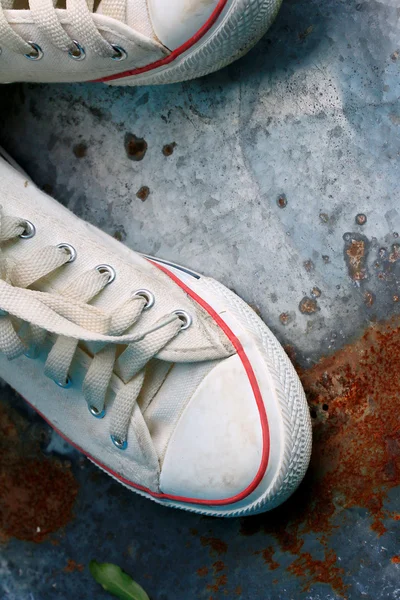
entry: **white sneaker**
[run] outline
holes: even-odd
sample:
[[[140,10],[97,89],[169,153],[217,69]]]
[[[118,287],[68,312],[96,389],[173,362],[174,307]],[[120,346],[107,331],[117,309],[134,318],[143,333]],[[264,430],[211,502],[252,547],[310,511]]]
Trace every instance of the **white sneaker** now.
[[[0,83],[21,81],[40,82],[64,82],[99,81],[120,85],[163,84],[195,78],[219,69],[245,54],[262,36],[274,20],[282,0],[57,0],[31,0],[24,2],[0,0]]]
[[[1,258],[0,263],[0,376],[17,390],[62,436],[104,470],[129,488],[162,504],[211,515],[238,516],[269,510],[284,501],[297,488],[308,466],[311,446],[311,427],[308,407],[299,379],[282,348],[268,328],[247,305],[223,285],[184,268],[159,259],[138,254],[77,217],[41,191],[3,155],[0,159],[0,195],[2,202],[0,225]]]

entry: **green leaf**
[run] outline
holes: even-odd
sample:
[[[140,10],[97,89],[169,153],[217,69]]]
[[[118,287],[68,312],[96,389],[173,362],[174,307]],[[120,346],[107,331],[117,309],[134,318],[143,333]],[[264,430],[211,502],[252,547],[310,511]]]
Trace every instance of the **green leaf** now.
[[[133,581],[132,578],[116,565],[108,563],[99,563],[94,560],[90,562],[89,567],[91,573],[94,579],[108,592],[121,600],[149,600],[148,596],[141,586]]]

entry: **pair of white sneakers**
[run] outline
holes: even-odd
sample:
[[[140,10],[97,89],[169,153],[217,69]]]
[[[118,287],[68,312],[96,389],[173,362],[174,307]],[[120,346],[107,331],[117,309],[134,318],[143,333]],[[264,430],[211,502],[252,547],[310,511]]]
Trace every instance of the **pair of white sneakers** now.
[[[307,469],[311,448],[311,426],[307,403],[297,374],[276,338],[248,305],[218,282],[168,261],[138,254],[78,218],[39,190],[4,151],[0,151],[0,376],[16,389],[60,434],[121,483],[159,503],[216,516],[237,516],[263,512],[280,504],[296,489]],[[280,0],[169,0],[104,0],[89,8],[84,0],[67,0],[66,9],[48,0],[29,0],[30,8],[15,8],[5,0],[0,0],[0,79],[45,81],[98,79],[133,84],[169,82],[194,77],[216,69],[244,53],[266,30],[278,10]]]

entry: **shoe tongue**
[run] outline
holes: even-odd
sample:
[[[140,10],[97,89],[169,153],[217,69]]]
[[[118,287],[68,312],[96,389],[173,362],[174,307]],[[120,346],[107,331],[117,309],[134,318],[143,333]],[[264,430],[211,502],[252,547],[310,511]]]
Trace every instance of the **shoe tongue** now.
[[[152,38],[154,37],[153,29],[149,15],[147,5],[147,0],[101,0],[96,9],[95,7],[95,12],[115,19],[127,25],[136,31],[142,34]]]
[[[127,20],[126,16],[127,14],[127,0],[101,0],[97,7],[94,11],[98,14],[102,14],[117,20],[126,24]]]

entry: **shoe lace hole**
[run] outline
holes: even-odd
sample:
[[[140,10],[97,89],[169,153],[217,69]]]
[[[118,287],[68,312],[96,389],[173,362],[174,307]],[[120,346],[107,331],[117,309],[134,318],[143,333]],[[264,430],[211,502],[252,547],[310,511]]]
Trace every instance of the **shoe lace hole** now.
[[[68,52],[69,57],[72,59],[76,61],[80,61],[86,58],[86,53],[84,47],[79,44],[80,43],[75,40],[73,40],[73,46]]]
[[[190,314],[183,310],[176,310],[172,313],[178,316],[182,323],[181,328],[181,330],[185,330],[189,328],[192,324],[193,320]]]
[[[155,302],[155,297],[153,293],[146,289],[140,289],[135,292],[134,292],[133,296],[137,296],[142,297],[146,300],[146,304],[143,309],[143,310],[147,310],[154,306]]]
[[[96,265],[96,270],[101,274],[108,273],[109,277],[107,284],[108,285],[112,283],[115,279],[116,277],[116,273],[115,269],[111,266],[107,264],[102,264],[97,266]]]
[[[61,388],[66,389],[70,388],[72,385],[72,380],[70,376],[67,376],[67,378],[64,382],[60,381],[54,380],[54,382],[57,386]]]
[[[96,406],[91,405],[88,407],[90,412],[95,418],[100,419],[104,418],[104,417],[106,413],[105,409],[100,410],[95,407]]]
[[[32,222],[28,221],[29,220],[24,220],[20,225],[24,227],[24,231],[18,236],[22,239],[28,239],[33,238],[36,232],[36,229]]]
[[[114,51],[114,55],[110,58],[113,60],[116,61],[122,61],[126,59],[127,57],[127,52],[120,46],[114,44],[110,44]]]
[[[120,450],[125,450],[127,447],[127,441],[120,438],[116,436],[112,435],[111,434],[111,439],[114,445]]]
[[[68,259],[67,263],[71,263],[74,262],[77,256],[77,252],[75,248],[71,245],[66,243],[62,243],[57,245],[57,249],[58,248],[62,250],[66,250],[69,255],[69,259]]]
[[[28,44],[32,47],[32,51],[23,55],[29,60],[36,61],[40,60],[43,56],[43,52],[40,46],[32,41],[28,41]]]

